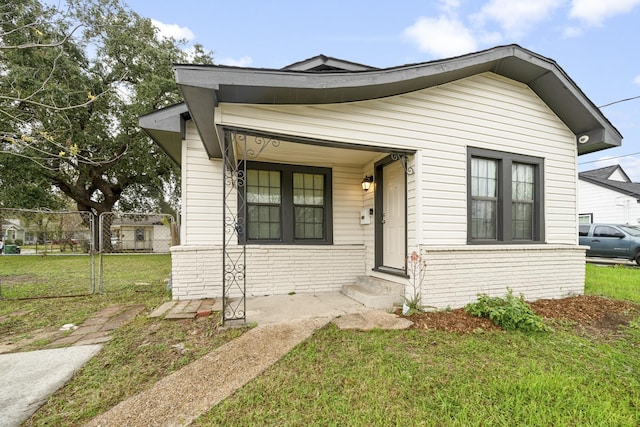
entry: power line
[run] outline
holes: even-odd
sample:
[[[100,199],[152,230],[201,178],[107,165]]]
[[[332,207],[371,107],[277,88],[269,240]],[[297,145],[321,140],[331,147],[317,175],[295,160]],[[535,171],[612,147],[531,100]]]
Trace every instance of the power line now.
[[[640,152],[635,152],[637,153],[634,153],[623,155],[612,157],[608,157],[604,159],[594,160],[593,161],[581,162],[578,163],[579,165],[586,164],[594,163],[604,161],[622,158],[629,157],[636,155],[640,155]]]
[[[619,103],[628,101],[640,98],[640,94],[639,96],[630,97],[630,98],[623,99],[599,106],[598,108],[602,108],[613,105]]]

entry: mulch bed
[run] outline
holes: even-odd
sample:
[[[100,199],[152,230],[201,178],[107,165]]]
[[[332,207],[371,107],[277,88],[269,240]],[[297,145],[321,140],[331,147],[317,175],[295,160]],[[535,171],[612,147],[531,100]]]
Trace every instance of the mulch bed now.
[[[559,299],[543,299],[529,303],[534,312],[552,324],[573,325],[576,329],[604,335],[608,335],[619,330],[619,326],[628,326],[631,320],[640,314],[640,305],[624,301],[610,299],[598,296],[575,296]],[[498,331],[502,329],[487,318],[479,318],[466,313],[463,308],[454,310],[420,313],[405,317],[414,322],[413,329],[433,329],[457,333],[472,333],[480,331]]]

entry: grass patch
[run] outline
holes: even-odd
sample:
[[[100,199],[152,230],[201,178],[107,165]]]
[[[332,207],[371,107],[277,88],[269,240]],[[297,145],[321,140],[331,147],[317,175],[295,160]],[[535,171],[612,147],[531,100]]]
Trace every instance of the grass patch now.
[[[636,334],[627,345],[605,345],[565,333],[528,335],[516,332],[501,332],[478,335],[458,335],[435,331],[377,331],[369,333],[341,331],[330,325],[318,332],[260,377],[202,416],[195,425],[243,426],[248,425],[426,425],[430,426],[451,425],[605,425],[634,426],[639,422],[640,392],[640,361],[637,357],[640,335]]]
[[[52,341],[38,336],[57,332],[61,325],[68,323],[80,324],[100,310],[113,306],[144,305],[147,309],[129,323],[112,332],[113,338],[62,388],[52,395],[42,407],[24,425],[80,425],[125,399],[143,390],[157,381],[243,333],[243,329],[218,330],[219,316],[214,315],[194,320],[171,321],[147,318],[149,312],[171,298],[164,281],[170,274],[171,263],[169,255],[115,255],[104,257],[104,293],[65,298],[0,299],[0,343],[12,342],[19,351],[42,349]],[[17,256],[1,258],[0,263],[0,277],[4,290],[8,280],[13,280],[13,295],[33,296],[47,289],[53,289],[58,294],[65,292],[87,291],[86,276],[83,272],[89,272],[89,257],[77,256]]]
[[[606,338],[573,333],[568,327],[546,334],[528,334],[520,332],[488,332],[466,335],[427,330],[355,332],[339,330],[330,324],[301,344],[271,368],[198,419],[194,425],[290,425],[338,425],[342,426],[383,425],[467,426],[472,425],[599,425],[634,426],[640,424],[640,319],[636,319],[624,334]],[[212,316],[200,321],[157,321],[142,315],[115,332],[112,341],[27,421],[26,425],[79,425],[243,332],[237,330],[217,331],[218,318]],[[109,270],[125,276],[114,292],[89,297],[0,302],[0,338],[8,333],[29,335],[39,327],[80,322],[101,308],[116,304],[145,304],[149,310],[170,298],[162,282],[170,264],[154,265],[156,259],[119,256],[125,267],[119,268],[115,256]],[[640,269],[588,266],[586,272],[586,293],[640,302]],[[150,284],[143,287],[125,284],[141,280]],[[145,280],[139,279],[137,271],[144,271]],[[37,315],[8,315],[23,312]],[[45,343],[36,341],[34,349]]]
[[[631,301],[636,303],[640,303],[640,268],[621,265],[609,266],[604,266],[592,264],[586,264],[585,287],[586,294],[607,296],[611,298],[620,299]]]
[[[90,255],[3,256],[0,265],[0,297],[6,300],[15,299],[83,295],[100,292],[105,293],[121,292],[128,293],[134,288],[141,289],[140,283],[160,285],[169,277],[171,265],[170,254],[116,255],[103,255],[102,268],[103,272],[102,289],[98,289],[99,257],[95,256],[93,270]],[[92,284],[92,273],[95,278],[94,288]]]
[[[45,257],[25,256],[3,257],[0,267],[0,282],[3,298],[0,303],[0,338],[6,338],[9,333],[13,341],[43,328],[58,328],[67,323],[79,324],[101,309],[115,305],[133,305],[142,304],[150,309],[171,298],[163,281],[170,275],[170,255],[134,255],[108,258],[109,268],[105,281],[117,283],[117,286],[107,287],[102,295],[97,293],[76,297],[54,298],[40,298],[20,300],[14,298],[34,298],[46,289],[52,289],[56,295],[68,295],[76,293],[89,293],[90,274],[87,278],[82,274],[78,274],[76,270],[89,271],[89,258],[81,256],[49,256]],[[144,286],[136,285],[143,281],[149,284]],[[4,293],[9,293],[13,298],[6,298]],[[15,277],[21,277],[20,281],[16,284]],[[15,281],[9,285],[5,284],[11,280]]]
[[[544,334],[528,334],[520,332],[488,332],[462,335],[429,330],[354,332],[328,326],[297,347],[264,374],[200,417],[194,425],[202,426],[287,425],[291,426],[322,425],[358,426],[363,425],[422,425],[426,426],[535,425],[635,426],[640,424],[640,322],[639,318],[617,339],[575,335],[570,328]],[[587,293],[640,302],[640,269],[604,268],[587,265]]]
[[[231,329],[220,332],[217,328],[220,320],[218,316],[210,316],[197,321],[187,320],[174,321],[151,319],[145,316],[138,316],[134,321],[118,329],[114,334],[114,338],[94,357],[61,389],[49,398],[47,402],[33,415],[26,425],[81,425],[131,396],[142,391],[161,379],[243,333],[243,329]]]

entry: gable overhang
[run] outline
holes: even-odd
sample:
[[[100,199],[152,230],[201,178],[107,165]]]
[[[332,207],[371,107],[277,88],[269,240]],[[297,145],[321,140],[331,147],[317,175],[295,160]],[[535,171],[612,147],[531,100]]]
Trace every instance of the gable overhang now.
[[[371,100],[415,91],[440,85],[482,73],[491,72],[528,85],[566,125],[575,135],[579,155],[621,145],[622,136],[581,90],[554,61],[516,45],[507,45],[453,58],[389,68],[323,72],[319,71],[303,71],[292,69],[264,69],[211,65],[174,65],[177,83],[186,103],[189,113],[195,124],[210,157],[220,157],[221,149],[220,134],[215,127],[214,112],[218,103],[277,104],[323,104]]]
[[[139,117],[139,125],[161,148],[178,166],[181,162],[181,148],[185,135],[185,122],[189,117],[189,113],[185,103],[180,103],[144,115]]]

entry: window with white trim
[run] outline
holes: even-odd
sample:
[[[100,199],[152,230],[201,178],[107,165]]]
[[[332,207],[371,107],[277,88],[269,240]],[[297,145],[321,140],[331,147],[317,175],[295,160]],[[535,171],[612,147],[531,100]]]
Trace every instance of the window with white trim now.
[[[543,159],[535,157],[475,148],[468,148],[468,242],[473,243],[511,243],[544,242],[543,175]]]

